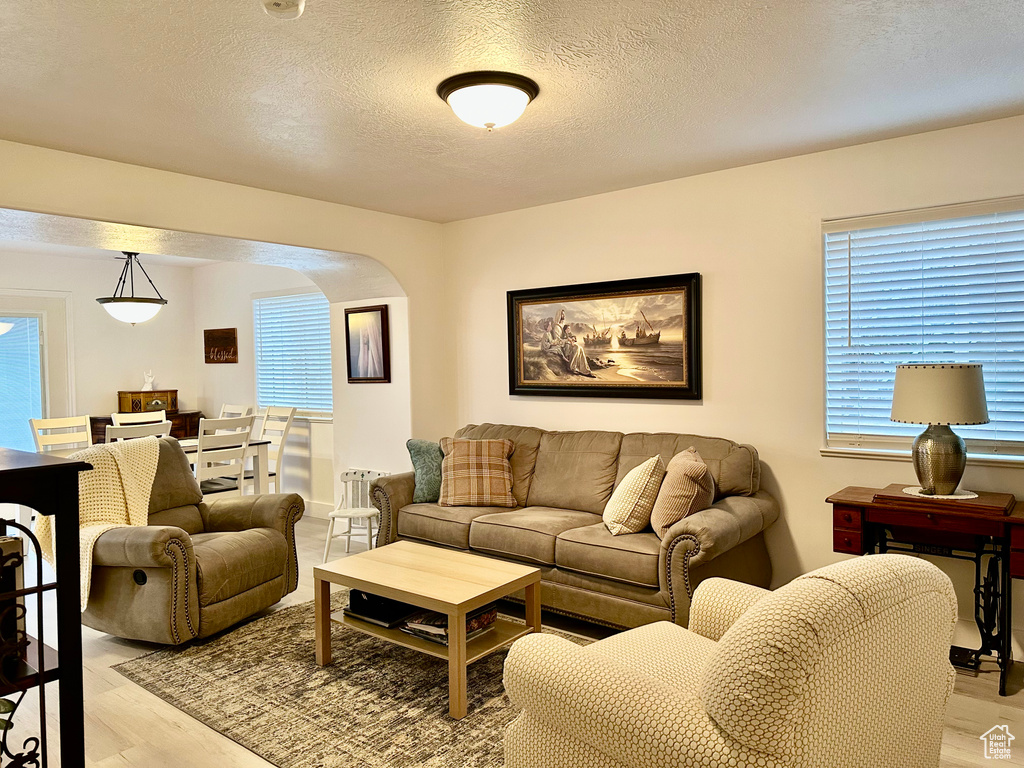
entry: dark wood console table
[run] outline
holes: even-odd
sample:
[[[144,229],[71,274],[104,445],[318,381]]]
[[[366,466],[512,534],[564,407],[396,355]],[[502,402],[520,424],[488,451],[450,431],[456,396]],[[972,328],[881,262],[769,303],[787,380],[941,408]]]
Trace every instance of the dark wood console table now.
[[[59,690],[60,765],[64,768],[82,768],[85,762],[81,612],[80,607],[78,473],[93,468],[88,463],[32,453],[0,448],[0,502],[28,506],[40,514],[55,517],[55,558],[56,584],[17,590],[26,595],[56,588],[58,662],[53,667],[50,658],[39,670],[23,665],[24,673],[6,682],[14,691],[57,679]],[[37,546],[34,535],[12,521],[0,520],[0,530],[20,529],[31,546]],[[46,750],[45,721],[41,724],[42,752]],[[35,657],[30,645],[27,663]]]
[[[199,421],[204,416],[200,410],[181,410],[173,413],[169,413],[165,416],[171,423],[171,436],[180,439],[190,439],[198,437]],[[103,416],[90,416],[90,420],[93,444],[100,444],[105,442],[106,426],[113,424],[110,414]]]
[[[1012,663],[1011,622],[1012,578],[1024,578],[1024,505],[1003,494],[980,494],[981,505],[988,503],[989,511],[980,511],[979,502],[953,502],[908,496],[905,502],[875,496],[901,489],[905,484],[897,484],[884,489],[850,486],[829,497],[826,501],[833,506],[833,551],[858,555],[874,552],[905,552],[967,560],[975,564],[975,618],[981,637],[981,647],[977,649],[951,648],[950,659],[954,665],[976,670],[983,655],[996,656],[1000,669],[999,695],[1006,695],[1006,683]],[[1005,499],[1007,513],[995,512]]]

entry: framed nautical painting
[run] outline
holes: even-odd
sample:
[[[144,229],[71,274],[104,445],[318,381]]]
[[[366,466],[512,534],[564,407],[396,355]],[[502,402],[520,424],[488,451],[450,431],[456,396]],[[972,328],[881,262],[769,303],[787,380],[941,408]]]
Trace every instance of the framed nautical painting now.
[[[700,274],[688,274],[513,291],[507,293],[509,352],[509,386],[511,395],[541,395],[697,399],[701,399],[701,331]]]
[[[345,309],[345,333],[347,356],[348,383],[391,383],[388,309],[387,305],[371,306]]]

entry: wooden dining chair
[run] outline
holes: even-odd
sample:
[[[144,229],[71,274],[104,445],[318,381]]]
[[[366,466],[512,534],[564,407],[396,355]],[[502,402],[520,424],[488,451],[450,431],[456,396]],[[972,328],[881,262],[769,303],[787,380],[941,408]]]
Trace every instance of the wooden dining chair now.
[[[79,448],[85,448],[92,445],[92,438],[90,420],[88,416],[74,416],[61,418],[29,419],[37,453],[48,453],[52,451],[67,451]]]
[[[268,483],[273,483],[274,487],[273,492],[277,493],[281,492],[280,476],[283,468],[282,463],[288,435],[296,412],[296,408],[274,407],[268,407],[258,430],[253,439],[258,440],[269,440],[270,444],[267,448],[268,462]],[[254,474],[253,470],[246,470],[244,477],[247,486],[254,484]]]
[[[113,425],[118,427],[128,425],[158,423],[166,421],[166,410],[153,411],[133,413],[113,413],[110,415]]]
[[[109,443],[129,439],[133,439],[151,436],[162,437],[169,436],[172,426],[168,419],[161,422],[132,424],[122,426],[110,425],[105,426],[105,442]]]
[[[194,459],[194,472],[204,496],[232,492],[241,495],[243,477],[254,417],[249,415],[240,417],[217,419],[200,419],[197,449]]]
[[[356,533],[353,523],[359,520],[365,521],[365,533],[368,551],[373,547],[373,536],[375,523],[379,528],[380,512],[371,504],[370,485],[377,478],[388,476],[390,472],[367,470],[351,469],[341,473],[341,496],[339,504],[330,515],[323,562],[327,563],[333,539],[345,538],[345,552],[349,553],[352,538]],[[335,532],[336,521],[345,521],[345,530]]]

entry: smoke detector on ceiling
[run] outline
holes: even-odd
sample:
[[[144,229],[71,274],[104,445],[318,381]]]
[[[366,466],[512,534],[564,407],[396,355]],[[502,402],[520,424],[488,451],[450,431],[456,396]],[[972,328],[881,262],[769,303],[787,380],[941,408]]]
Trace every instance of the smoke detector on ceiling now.
[[[298,18],[303,13],[305,0],[260,0],[264,10],[270,16],[281,19],[289,20]]]

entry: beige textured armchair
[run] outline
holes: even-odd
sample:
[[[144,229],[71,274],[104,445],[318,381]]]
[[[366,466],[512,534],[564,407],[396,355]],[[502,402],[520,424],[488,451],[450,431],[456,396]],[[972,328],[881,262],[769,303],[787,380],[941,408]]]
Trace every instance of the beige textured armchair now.
[[[303,499],[296,494],[272,494],[223,498],[205,504],[184,452],[173,438],[161,438],[158,465],[150,500],[149,526],[116,528],[101,535],[94,545],[92,578],[88,604],[81,621],[89,627],[120,637],[166,644],[179,644],[197,637],[207,637],[275,603],[297,588],[298,569],[293,527],[304,511]]]
[[[947,657],[957,613],[951,582],[938,568],[922,560],[900,555],[874,555],[839,563],[801,577],[774,592],[717,578],[702,582],[694,594],[689,630],[664,621],[636,628],[584,647],[553,635],[530,635],[514,643],[505,665],[505,689],[521,712],[505,733],[506,768],[659,768],[663,766],[849,768],[876,766],[937,767],[945,707],[956,677]]]

